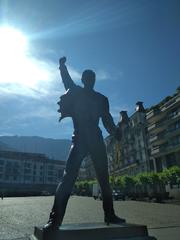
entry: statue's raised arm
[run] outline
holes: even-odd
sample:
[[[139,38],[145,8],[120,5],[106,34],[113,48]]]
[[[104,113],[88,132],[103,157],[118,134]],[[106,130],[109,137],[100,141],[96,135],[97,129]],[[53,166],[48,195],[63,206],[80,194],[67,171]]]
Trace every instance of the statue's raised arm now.
[[[62,80],[63,83],[66,90],[71,88],[75,86],[75,84],[72,79],[70,75],[69,74],[69,73],[65,64],[66,62],[66,57],[63,57],[59,59],[59,67]]]

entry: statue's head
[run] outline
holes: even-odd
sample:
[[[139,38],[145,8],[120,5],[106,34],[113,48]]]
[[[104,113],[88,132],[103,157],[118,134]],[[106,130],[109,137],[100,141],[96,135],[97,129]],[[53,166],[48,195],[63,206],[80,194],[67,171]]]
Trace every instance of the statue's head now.
[[[85,88],[88,89],[93,89],[95,83],[96,77],[95,72],[91,70],[85,70],[82,74],[82,79],[81,77],[82,83],[83,83]]]

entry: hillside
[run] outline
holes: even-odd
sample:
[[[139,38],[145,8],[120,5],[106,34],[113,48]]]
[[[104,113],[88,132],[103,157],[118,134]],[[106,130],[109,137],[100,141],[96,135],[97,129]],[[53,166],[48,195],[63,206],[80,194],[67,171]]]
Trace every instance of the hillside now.
[[[70,140],[62,139],[55,139],[30,136],[1,136],[0,139],[0,149],[3,150],[11,150],[11,149],[24,152],[43,153],[47,155],[48,157],[59,160],[66,160],[69,150],[71,142]]]

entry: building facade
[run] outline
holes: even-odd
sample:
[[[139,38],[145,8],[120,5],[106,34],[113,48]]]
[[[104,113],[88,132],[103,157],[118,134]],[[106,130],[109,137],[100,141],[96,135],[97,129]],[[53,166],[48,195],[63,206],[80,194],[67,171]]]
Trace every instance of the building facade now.
[[[129,118],[126,111],[120,111],[120,119],[118,126],[121,131],[121,140],[117,141],[113,136],[108,136],[105,140],[107,152],[110,176],[123,175],[127,174],[132,176],[142,172],[151,172],[149,171],[159,172],[166,168],[176,165],[180,166],[180,86],[174,95],[167,97],[157,105],[145,110],[142,102],[136,102],[136,111]],[[82,174],[81,175],[82,179],[94,179],[96,176],[92,162],[90,157],[87,157],[84,162]]]
[[[19,152],[5,151],[0,151],[0,185],[2,189],[4,185],[5,186],[11,186],[14,184],[18,186],[29,185],[33,186],[38,185],[55,185],[59,182],[62,177],[65,166],[65,161],[54,160],[47,158],[44,154],[30,153]]]
[[[91,155],[89,155],[84,158],[80,171],[79,178],[79,179],[84,180],[89,180],[96,179],[96,174],[92,160],[90,156]]]
[[[121,139],[122,140],[118,141],[111,136],[108,136],[106,139],[107,151],[109,163],[109,170],[111,175],[123,175],[127,174],[132,176],[137,174],[141,172],[149,171],[149,157],[148,152],[147,137],[145,111],[144,107],[142,102],[136,102],[136,110],[134,114],[129,118],[126,111],[120,111],[121,118],[118,126],[121,131]]]
[[[175,165],[180,165],[180,88],[178,88],[176,93],[172,96],[166,98],[158,104],[147,111],[146,116],[148,127],[149,145],[150,161],[150,168],[152,171],[161,172],[164,168],[168,168]]]

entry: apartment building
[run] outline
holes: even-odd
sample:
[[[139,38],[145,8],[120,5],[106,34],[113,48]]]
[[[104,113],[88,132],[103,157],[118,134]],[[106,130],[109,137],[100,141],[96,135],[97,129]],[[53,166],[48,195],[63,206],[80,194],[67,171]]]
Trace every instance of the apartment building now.
[[[149,109],[145,110],[142,102],[136,102],[136,110],[129,118],[126,111],[120,111],[120,121],[117,125],[121,128],[122,136],[121,141],[117,141],[112,135],[105,138],[105,143],[106,143],[110,175],[122,175],[126,174],[131,175],[135,175],[141,172],[146,172],[153,171],[158,172],[175,165],[180,165],[180,86],[174,95],[166,97],[163,101]],[[95,172],[90,157],[87,157],[84,165],[84,178],[89,179],[95,178]]]
[[[142,102],[136,102],[136,110],[132,116],[128,117],[127,111],[120,111],[120,121],[118,125],[121,130],[122,138],[121,136],[121,141],[118,142],[115,138],[109,135],[106,139],[107,151],[109,164],[109,168],[110,174],[121,175],[127,174],[130,175],[135,175],[140,172],[149,171],[149,157],[148,152],[147,137],[145,111],[144,107]]]
[[[85,157],[82,163],[79,174],[79,179],[82,180],[91,180],[96,178],[96,174],[92,160],[90,156],[91,155],[89,155]]]
[[[3,186],[3,184],[21,184],[19,185],[27,184],[36,185],[45,184],[54,185],[58,183],[62,177],[65,166],[65,162],[57,160],[50,159],[43,154],[31,153],[18,152],[6,151],[0,151],[0,185]]]
[[[150,169],[157,172],[161,171],[165,168],[168,168],[174,165],[180,165],[180,86],[174,95],[167,97],[157,105],[152,107],[147,111],[146,116],[148,127],[149,144],[150,162]]]

